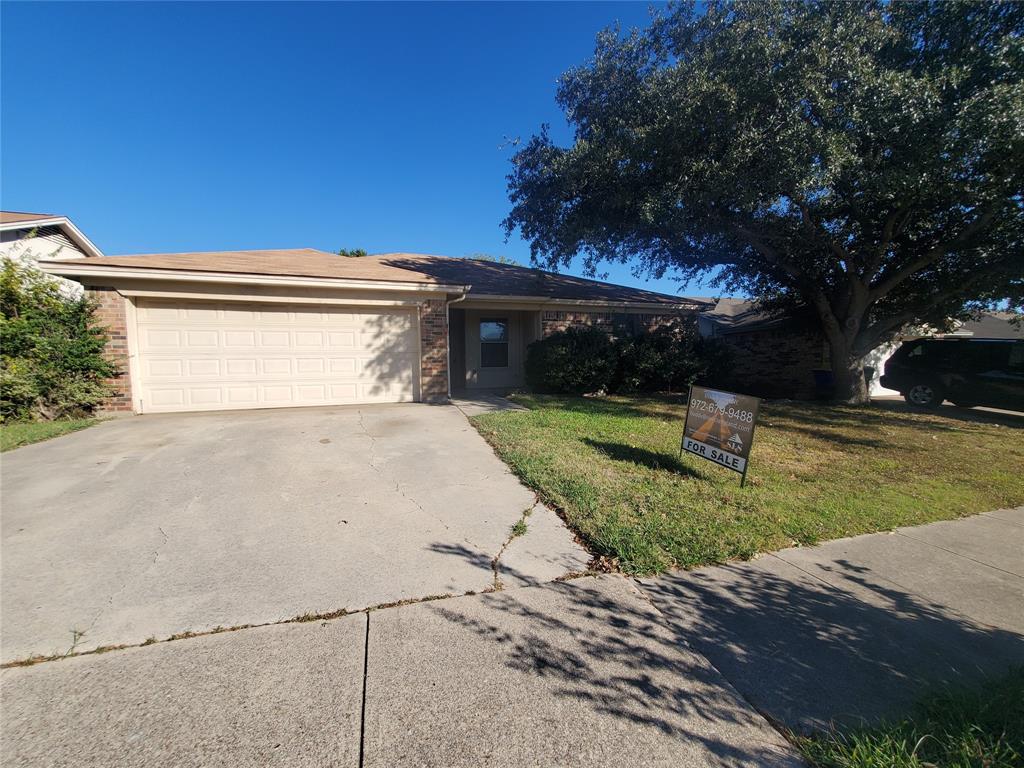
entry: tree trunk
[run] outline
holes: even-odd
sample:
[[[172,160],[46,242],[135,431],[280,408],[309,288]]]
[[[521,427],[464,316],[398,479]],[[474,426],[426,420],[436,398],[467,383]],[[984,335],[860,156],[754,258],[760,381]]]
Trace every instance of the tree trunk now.
[[[838,402],[850,404],[863,404],[869,402],[868,388],[865,380],[864,367],[864,358],[853,355],[847,346],[840,344],[831,344],[831,367],[834,384],[834,399]]]

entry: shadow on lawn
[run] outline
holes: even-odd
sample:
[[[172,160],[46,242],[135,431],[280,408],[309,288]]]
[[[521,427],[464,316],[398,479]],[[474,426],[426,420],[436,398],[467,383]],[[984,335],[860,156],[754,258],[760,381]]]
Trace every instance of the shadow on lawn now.
[[[940,420],[945,419],[981,426],[997,425],[1017,429],[1024,429],[1024,413],[986,411],[974,408],[963,408],[945,405],[934,411],[913,408],[902,401],[890,400],[876,400],[866,406],[850,406],[811,401],[769,401],[764,401],[759,422],[776,421],[780,427],[799,422],[802,426],[816,425],[827,427],[845,426],[869,430],[882,426],[902,426],[943,430],[957,428]],[[686,395],[667,394],[660,396],[636,397],[617,396],[588,398],[555,398],[558,410],[574,411],[601,416],[628,418],[652,418],[682,424],[686,411]],[[542,395],[540,402],[540,409],[551,406]]]
[[[539,409],[552,408],[560,411],[579,412],[597,416],[606,416],[622,418],[653,418],[665,421],[677,421],[681,424],[685,415],[686,395],[673,395],[654,397],[636,397],[620,396],[598,397],[571,397],[559,396],[553,397],[539,396],[538,403]]]
[[[759,422],[774,422],[774,426],[788,428],[795,424],[804,427],[815,425],[831,428],[846,428],[859,429],[868,434],[877,427],[902,427],[931,430],[947,431],[963,429],[950,421],[981,427],[996,425],[1012,428],[1024,428],[1024,414],[1002,413],[950,406],[943,406],[933,411],[914,408],[901,401],[877,400],[868,405],[855,406],[808,402],[769,402],[764,404]]]
[[[913,408],[903,401],[887,400],[873,401],[871,407],[883,413],[893,415],[914,414],[919,415],[926,414],[978,425],[997,425],[1017,429],[1024,429],[1024,413],[1010,412],[998,412],[947,405],[943,405],[934,411],[923,412],[922,410]]]
[[[636,447],[621,443],[599,441],[588,438],[583,438],[582,442],[592,447],[614,460],[642,465],[654,470],[665,470],[678,474],[698,478],[705,478],[703,474],[684,464],[677,456]]]

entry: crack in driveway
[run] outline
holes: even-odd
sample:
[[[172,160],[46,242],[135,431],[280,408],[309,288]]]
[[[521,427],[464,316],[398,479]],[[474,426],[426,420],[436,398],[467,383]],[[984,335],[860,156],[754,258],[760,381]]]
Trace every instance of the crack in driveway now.
[[[88,635],[95,627],[102,615],[112,606],[114,601],[127,587],[133,579],[129,578],[122,583],[117,589],[113,591],[103,605],[95,615],[85,630],[71,629],[73,640],[71,645],[65,653],[64,656],[81,654],[72,654],[80,641]],[[156,564],[162,550],[169,540],[168,536],[161,526],[157,524],[157,529],[163,539],[152,552],[149,562],[135,578],[139,578],[149,572]],[[198,498],[195,495],[186,507],[186,512],[194,505]]]
[[[532,514],[533,505],[525,509],[519,518],[511,527],[510,533],[491,562],[494,581],[493,587],[497,591],[503,590],[503,585],[499,576],[500,559],[512,542],[516,539],[526,534],[526,526],[525,521]],[[519,524],[523,524],[523,529],[519,530]]]
[[[365,424],[363,410],[358,410],[358,424],[370,442],[370,448],[367,459],[369,466],[378,474],[393,484],[395,492],[415,506],[425,515],[437,521],[446,531],[450,529],[447,523],[435,514],[427,511],[422,504],[405,490],[398,479],[393,476],[376,463],[375,459],[377,438],[369,431]]]

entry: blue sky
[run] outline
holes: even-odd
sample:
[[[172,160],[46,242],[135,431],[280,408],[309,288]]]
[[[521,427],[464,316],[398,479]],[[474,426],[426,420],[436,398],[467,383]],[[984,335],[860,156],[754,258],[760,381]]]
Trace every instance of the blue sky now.
[[[304,247],[362,247],[371,252],[413,251],[461,256],[479,252],[506,255],[528,264],[528,246],[516,236],[506,244],[500,222],[508,210],[505,182],[511,151],[505,139],[530,136],[546,121],[559,141],[571,136],[553,98],[558,74],[592,56],[595,33],[607,25],[644,26],[650,18],[648,3],[416,3],[412,4],[244,3],[2,3],[2,121],[0,173],[2,208],[67,214],[108,254],[197,250]],[[628,266],[608,266],[610,280],[676,293],[677,282],[634,279]]]

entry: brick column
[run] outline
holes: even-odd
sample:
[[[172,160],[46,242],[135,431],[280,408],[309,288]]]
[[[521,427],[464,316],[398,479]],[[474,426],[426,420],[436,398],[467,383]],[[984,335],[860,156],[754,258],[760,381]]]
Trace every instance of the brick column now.
[[[106,329],[108,336],[105,355],[117,367],[117,374],[106,382],[114,392],[103,404],[100,410],[105,411],[129,412],[133,410],[131,383],[129,372],[127,338],[126,299],[111,287],[89,287],[86,292],[88,297],[98,305],[95,317],[98,324]]]
[[[421,374],[420,379],[421,401],[426,402],[446,402],[448,397],[448,329],[445,299],[428,299],[421,304],[419,314],[421,350]]]

